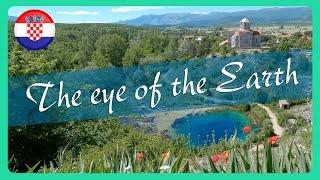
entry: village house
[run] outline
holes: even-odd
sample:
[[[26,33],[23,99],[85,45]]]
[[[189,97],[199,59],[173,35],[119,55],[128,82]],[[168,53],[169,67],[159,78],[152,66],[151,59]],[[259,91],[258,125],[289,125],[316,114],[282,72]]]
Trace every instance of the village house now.
[[[290,107],[290,103],[286,100],[279,100],[279,107],[282,109],[289,109]]]
[[[227,44],[229,48],[261,48],[261,36],[260,32],[256,31],[250,29],[250,23],[248,19],[246,18],[245,18],[240,21],[240,29],[238,30],[228,30],[227,34],[228,38],[228,40]]]

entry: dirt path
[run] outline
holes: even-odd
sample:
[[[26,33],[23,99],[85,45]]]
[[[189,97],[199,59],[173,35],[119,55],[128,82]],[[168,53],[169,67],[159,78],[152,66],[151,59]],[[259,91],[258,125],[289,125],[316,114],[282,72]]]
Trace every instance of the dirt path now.
[[[265,110],[266,110],[268,114],[274,130],[274,133],[279,136],[282,136],[282,134],[284,130],[278,123],[277,117],[276,116],[274,112],[268,107],[262,104],[256,104],[259,106]]]

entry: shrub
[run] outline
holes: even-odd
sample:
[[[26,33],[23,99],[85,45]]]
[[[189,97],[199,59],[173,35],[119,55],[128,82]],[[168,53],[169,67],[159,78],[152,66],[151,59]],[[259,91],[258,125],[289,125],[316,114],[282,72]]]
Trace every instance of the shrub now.
[[[281,111],[279,112],[278,112],[277,116],[278,122],[280,126],[284,126],[287,122],[288,119],[295,119],[295,116],[292,115],[287,112]]]
[[[251,110],[251,108],[250,104],[246,104],[244,105],[239,105],[237,106],[239,110],[243,112],[247,112]]]

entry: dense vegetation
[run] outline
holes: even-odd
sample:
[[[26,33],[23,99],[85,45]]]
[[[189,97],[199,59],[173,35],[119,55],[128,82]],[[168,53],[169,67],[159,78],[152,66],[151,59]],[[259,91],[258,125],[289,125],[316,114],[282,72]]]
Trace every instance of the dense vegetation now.
[[[10,169],[20,171],[25,171],[27,167],[26,164],[32,166],[40,161],[43,163],[53,161],[58,154],[57,153],[60,148],[67,148],[73,155],[78,156],[82,149],[86,149],[91,147],[95,147],[98,149],[104,147],[109,147],[112,149],[117,146],[122,149],[126,149],[131,152],[134,148],[143,149],[154,147],[162,148],[165,150],[173,146],[168,141],[158,136],[154,136],[144,133],[143,129],[138,131],[128,125],[120,125],[116,119],[110,119],[106,120],[95,120],[75,123],[73,122],[58,124],[39,125],[13,128],[9,128],[9,153],[12,160]]]
[[[226,35],[221,28],[214,28],[210,34],[196,29],[175,29],[165,28],[161,29],[157,28],[145,28],[132,26],[99,24],[79,24],[75,25],[57,24],[57,28],[55,39],[48,49],[39,51],[28,51],[22,48],[14,39],[13,24],[9,23],[9,76],[16,76],[30,74],[41,74],[53,72],[66,71],[102,67],[117,67],[151,63],[162,61],[188,59],[217,55],[224,56],[228,54],[235,55],[236,51],[225,46],[219,46],[219,44],[226,39]],[[268,42],[273,44],[270,51],[279,50],[287,51],[290,48],[296,48],[311,49],[311,34],[294,33],[290,38],[282,39],[277,45],[275,36],[269,35],[262,36],[262,42]],[[194,38],[201,36],[203,37],[201,43]]]
[[[296,116],[288,112],[288,110],[284,110],[280,108],[278,104],[275,102],[271,103],[269,105],[276,113],[278,121],[281,126],[285,126],[288,125],[288,119],[295,119],[299,122],[298,123],[297,125],[304,126],[306,125],[306,121],[303,117],[299,116]],[[308,102],[308,99],[300,99],[296,100],[291,100],[289,101],[291,106],[297,106],[305,104]]]
[[[69,25],[63,24],[56,24],[57,28],[55,39],[48,49],[40,51],[28,51],[22,48],[14,39],[13,24],[9,24],[9,76],[15,76],[29,74],[39,74],[62,71],[67,71],[77,69],[83,69],[99,67],[109,67],[114,66],[118,67],[172,60],[200,57],[215,53],[227,53],[226,47],[219,47],[219,44],[224,38],[219,36],[218,31],[206,36],[200,44],[194,38],[184,39],[184,36],[191,34],[195,36],[200,35],[196,30],[189,29],[173,30],[167,30],[148,28],[144,28],[120,25],[90,24]]]
[[[272,35],[262,35],[262,42],[270,43],[272,44],[270,50],[271,51],[287,51],[291,48],[311,49],[312,45],[312,39],[311,41],[312,33],[311,31],[305,31],[304,33],[300,32],[296,32],[289,36],[285,34],[282,35],[285,37],[281,38],[282,37],[278,38],[276,36]],[[277,39],[281,39],[280,40],[277,44]]]
[[[136,130],[129,126],[119,124],[117,120],[113,119],[106,120],[79,122],[70,122],[65,124],[12,128],[10,130],[11,138],[16,140],[9,143],[9,151],[14,154],[10,159],[9,164],[11,171],[48,172],[307,172],[310,170],[311,156],[309,152],[297,147],[297,143],[301,141],[299,138],[279,142],[279,148],[271,148],[272,144],[264,143],[264,145],[259,142],[254,143],[250,141],[241,142],[236,140],[235,136],[230,139],[222,139],[218,143],[198,148],[190,147],[182,136],[174,141],[164,139],[158,136],[146,134],[141,130]],[[33,129],[34,135],[21,133],[22,132],[29,132],[25,129]],[[47,133],[44,133],[43,129],[47,129]],[[261,146],[266,146],[262,151]],[[27,161],[29,166],[24,166]],[[59,146],[65,144],[59,148],[55,149]],[[219,154],[223,151],[223,155]]]
[[[246,142],[237,142],[233,140],[223,139],[218,143],[199,148],[187,146],[186,140],[182,137],[175,140],[165,139],[159,136],[148,134],[141,129],[137,130],[129,125],[120,125],[117,119],[86,121],[77,123],[73,122],[58,124],[51,124],[9,128],[9,169],[16,172],[34,171],[32,172],[125,172],[124,168],[129,172],[159,172],[160,167],[165,166],[169,172],[283,172],[307,172],[310,168],[310,157],[309,148],[304,152],[298,150],[292,141],[279,142],[280,146],[285,148],[270,149],[268,144],[264,149],[264,153],[256,153],[257,157],[261,154],[267,154],[261,162],[256,161],[261,158],[249,157],[249,149],[260,144],[271,134],[267,119],[257,106],[244,106],[242,110],[255,120],[258,125],[263,128],[260,134],[253,136]],[[47,50],[35,51],[28,51],[22,48],[14,39],[13,24],[9,24],[9,76],[12,77],[24,75],[77,70],[105,67],[118,67],[151,63],[162,61],[191,59],[211,55],[234,55],[235,51],[219,45],[226,37],[219,27],[209,34],[204,34],[196,29],[165,29],[143,28],[123,25],[83,24],[74,25],[56,24],[56,38]],[[311,48],[309,41],[303,37],[295,36],[291,39],[284,40],[274,47],[283,50],[293,47]],[[231,154],[226,164],[212,164],[209,156],[225,151]],[[208,164],[197,167],[189,165],[195,162],[198,157]],[[200,43],[193,38],[183,38],[187,36],[205,36]],[[160,154],[170,152],[166,161]],[[272,157],[271,154],[280,154]]]

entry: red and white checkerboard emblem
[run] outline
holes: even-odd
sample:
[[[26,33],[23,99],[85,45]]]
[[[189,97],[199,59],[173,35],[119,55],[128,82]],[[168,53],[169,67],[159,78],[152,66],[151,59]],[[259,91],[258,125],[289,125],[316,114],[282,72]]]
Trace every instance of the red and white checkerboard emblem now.
[[[27,23],[27,34],[29,39],[33,41],[36,41],[40,39],[42,35],[43,31],[43,23]]]
[[[17,18],[14,29],[14,33],[17,40],[23,47],[29,50],[38,50],[45,49],[51,42],[52,44],[55,34],[55,25],[53,20],[50,16],[50,15],[45,12],[41,10],[33,9],[24,12]]]

